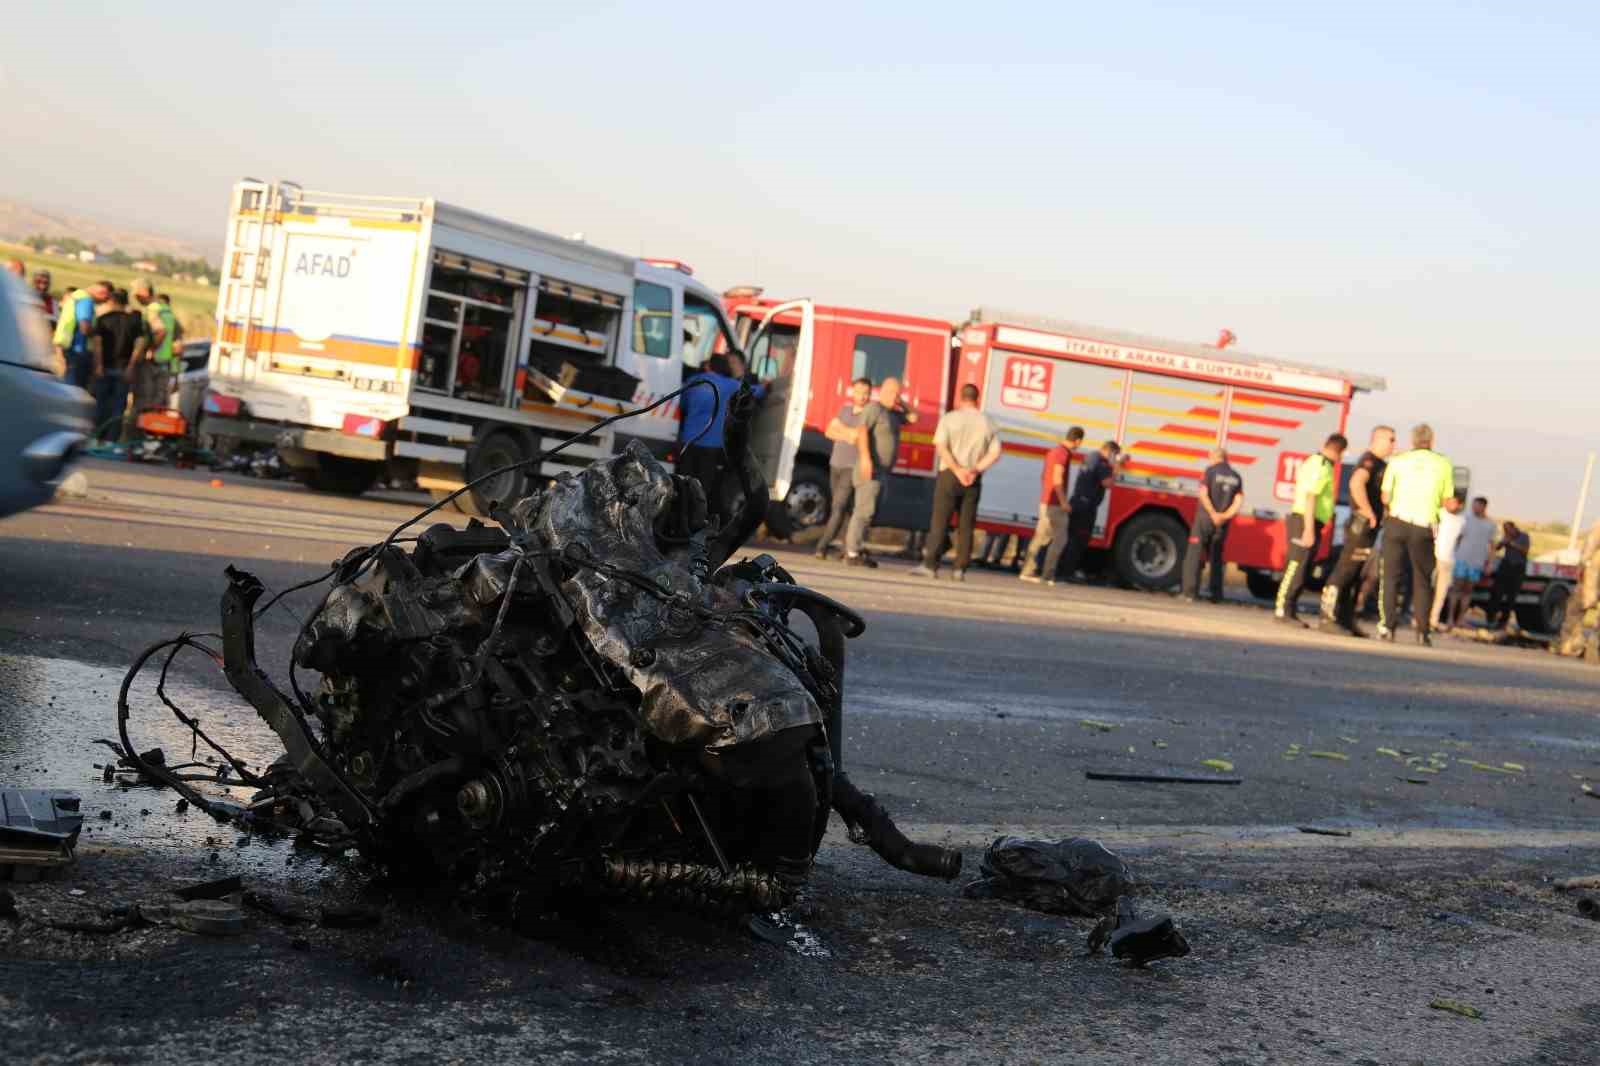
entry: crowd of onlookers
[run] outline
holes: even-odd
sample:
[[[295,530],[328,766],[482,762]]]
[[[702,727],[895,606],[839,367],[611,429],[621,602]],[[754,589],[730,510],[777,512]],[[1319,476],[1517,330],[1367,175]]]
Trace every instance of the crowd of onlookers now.
[[[124,437],[133,414],[152,407],[166,407],[178,372],[182,328],[166,294],[158,293],[148,280],[138,281],[131,293],[103,280],[83,288],[53,289],[50,271],[40,269],[30,279],[35,300],[51,326],[57,373],[64,379],[91,392],[97,405],[97,438],[114,442]],[[20,259],[9,259],[4,268],[21,281],[27,281],[27,267]]]
[[[1379,426],[1349,476],[1349,514],[1342,545],[1322,591],[1319,630],[1363,637],[1355,620],[1362,602],[1376,600],[1379,639],[1393,640],[1401,619],[1410,614],[1419,642],[1463,624],[1476,586],[1499,557],[1485,614],[1491,627],[1504,627],[1512,616],[1528,562],[1531,538],[1513,522],[1496,523],[1487,516],[1487,498],[1466,499],[1455,491],[1453,464],[1433,449],[1433,429],[1424,423],[1411,430],[1411,449],[1395,456],[1396,431]],[[830,514],[813,551],[825,559],[842,532],[845,565],[877,567],[865,544],[874,520],[889,495],[902,427],[917,422],[917,413],[901,403],[901,383],[893,376],[876,383],[864,376],[853,380],[849,397],[824,430],[833,447],[830,462]],[[1097,511],[1126,457],[1115,440],[1083,455],[1084,429],[1072,425],[1043,457],[1036,526],[1030,539],[991,535],[978,564],[998,565],[1012,542],[1017,573],[1023,582],[1054,584],[1077,573],[1094,534]],[[936,577],[954,532],[953,579],[962,581],[972,560],[982,476],[1003,454],[997,425],[981,410],[977,386],[965,384],[931,436],[939,461],[928,530],[914,535],[905,555],[916,560],[911,576]],[[1326,528],[1335,518],[1338,472],[1349,442],[1336,432],[1299,465],[1284,531],[1287,555],[1274,603],[1275,617],[1286,625],[1303,626],[1296,610]],[[1209,599],[1222,599],[1224,544],[1244,501],[1243,480],[1217,445],[1196,487],[1197,506],[1182,560],[1180,598],[1191,603],[1199,599],[1202,571],[1209,569]],[[716,500],[727,407],[747,371],[717,355],[697,374],[716,388],[685,394],[679,469],[704,483],[709,498]]]

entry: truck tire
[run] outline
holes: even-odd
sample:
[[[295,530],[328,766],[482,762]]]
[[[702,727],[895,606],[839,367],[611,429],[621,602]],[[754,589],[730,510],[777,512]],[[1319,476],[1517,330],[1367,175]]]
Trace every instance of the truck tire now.
[[[381,462],[318,453],[315,467],[294,467],[294,474],[301,483],[313,491],[348,496],[359,496],[372,487],[382,470]]]
[[[1247,587],[1251,595],[1258,599],[1269,602],[1275,601],[1276,595],[1280,582],[1280,577],[1272,572],[1255,569],[1245,570]]]
[[[784,501],[792,529],[797,532],[823,526],[831,513],[830,483],[827,469],[807,464],[795,466],[788,494]]]
[[[1548,582],[1539,602],[1532,605],[1519,605],[1514,609],[1519,627],[1526,631],[1558,634],[1564,622],[1572,591],[1569,585],[1552,580]]]
[[[1177,586],[1181,580],[1181,565],[1188,534],[1183,525],[1171,516],[1160,513],[1145,513],[1137,516],[1128,522],[1118,534],[1114,548],[1114,564],[1118,578],[1133,587],[1148,590],[1164,590]]]
[[[495,469],[527,460],[533,454],[533,445],[524,434],[507,430],[499,430],[488,433],[473,446],[468,455],[466,466],[467,481],[471,482]],[[456,499],[456,504],[465,513],[486,517],[493,502],[512,503],[526,495],[532,480],[530,470],[524,468],[503,473],[471,488]]]

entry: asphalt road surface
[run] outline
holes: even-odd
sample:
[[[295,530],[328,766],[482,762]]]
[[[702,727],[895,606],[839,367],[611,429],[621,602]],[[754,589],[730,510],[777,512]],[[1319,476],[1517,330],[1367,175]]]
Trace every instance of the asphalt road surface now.
[[[1167,596],[1076,586],[1045,589],[975,570],[965,584],[918,581],[894,561],[867,572],[771,546],[801,580],[864,611],[869,630],[850,647],[844,761],[913,836],[964,849],[968,880],[995,835],[1093,836],[1125,855],[1141,881],[1142,906],[1172,912],[1194,952],[1138,971],[1083,952],[1089,923],[963,898],[957,885],[900,874],[831,829],[814,876],[810,924],[827,954],[811,958],[755,941],[734,927],[634,908],[574,916],[537,938],[520,938],[376,885],[358,864],[224,831],[158,793],[100,785],[94,738],[113,735],[115,688],[139,648],[178,631],[215,629],[223,566],[238,563],[276,589],[318,574],[353,545],[375,541],[426,501],[403,496],[339,500],[286,484],[89,462],[89,494],[0,522],[0,784],[78,788],[91,815],[77,865],[61,880],[13,886],[21,919],[0,922],[0,1042],[7,1061],[138,1062],[204,1057],[410,1061],[988,1062],[1487,1063],[1596,1061],[1600,1044],[1599,923],[1582,920],[1555,880],[1600,871],[1600,762],[1600,671],[1524,649],[1444,639],[1433,650],[1289,632],[1252,603],[1182,608]],[[307,902],[363,897],[383,907],[382,927],[349,932],[258,922],[243,936],[212,939],[161,927],[116,935],[60,932],[41,922],[162,895],[175,883],[236,872],[253,885]],[[180,702],[249,751],[271,755],[270,737],[214,671],[195,663],[173,681]],[[1086,770],[1208,772],[1204,760],[1231,762],[1237,787],[1089,781]],[[263,619],[258,656],[269,667],[285,662],[301,599]],[[188,735],[144,699],[133,734],[182,751]],[[1481,1019],[1429,1007],[1438,998],[1471,1005]]]

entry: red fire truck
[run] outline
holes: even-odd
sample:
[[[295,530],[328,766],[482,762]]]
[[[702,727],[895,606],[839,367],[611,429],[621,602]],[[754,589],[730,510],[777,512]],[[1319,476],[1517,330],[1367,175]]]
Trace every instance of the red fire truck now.
[[[1283,527],[1298,463],[1318,451],[1327,434],[1344,430],[1354,394],[1384,388],[1382,378],[1021,314],[980,309],[958,328],[933,319],[806,304],[806,315],[748,290],[734,290],[724,299],[740,343],[754,337],[751,355],[759,371],[769,338],[789,333],[810,357],[804,431],[794,447],[792,473],[777,483],[799,525],[816,525],[826,516],[828,443],[820,431],[843,404],[851,378],[899,376],[921,420],[905,434],[882,524],[907,529],[926,528],[936,463],[930,438],[937,418],[965,383],[979,387],[983,407],[1001,429],[1004,457],[985,477],[978,524],[990,533],[1032,533],[1044,455],[1071,424],[1084,427],[1086,451],[1117,439],[1131,457],[1102,506],[1092,546],[1120,579],[1139,588],[1169,588],[1177,582],[1187,528],[1196,510],[1194,491],[1211,445],[1223,440],[1245,483],[1246,504],[1229,537],[1226,558],[1245,571],[1253,587],[1268,585],[1286,557]],[[1325,558],[1333,540],[1330,528],[1318,552]],[[764,335],[756,327],[771,317]]]

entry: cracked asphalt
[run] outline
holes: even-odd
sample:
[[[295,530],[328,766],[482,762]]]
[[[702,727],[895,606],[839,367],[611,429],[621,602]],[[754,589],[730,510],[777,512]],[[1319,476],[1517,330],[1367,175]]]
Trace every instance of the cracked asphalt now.
[[[1140,971],[1082,954],[1089,923],[961,897],[959,886],[900,874],[832,829],[819,857],[807,922],[829,954],[811,959],[754,940],[734,926],[627,907],[564,914],[536,936],[514,936],[374,880],[359,864],[221,830],[158,793],[101,785],[93,739],[113,734],[115,688],[139,648],[181,629],[214,629],[224,564],[237,562],[275,588],[316,575],[351,545],[375,540],[419,506],[411,496],[344,500],[251,479],[88,462],[89,495],[0,522],[0,784],[79,789],[91,814],[75,866],[60,879],[12,886],[20,918],[0,921],[0,1042],[6,1062],[166,1062],[182,1056],[369,1062],[439,1061],[1477,1063],[1594,1062],[1600,1054],[1599,923],[1582,920],[1555,880],[1600,871],[1600,769],[1600,671],[1525,649],[1443,640],[1432,650],[1287,633],[1250,602],[1184,609],[1166,597],[1078,585],[1046,590],[975,570],[965,584],[917,582],[895,561],[867,573],[775,547],[799,579],[863,610],[869,630],[849,648],[845,763],[913,835],[963,849],[969,875],[1000,833],[1098,837],[1133,865],[1145,909],[1171,911],[1195,950]],[[232,873],[286,901],[367,900],[384,913],[378,929],[336,930],[256,918],[244,935],[212,939],[159,926],[117,934],[63,933],[44,922],[166,895],[175,884]],[[214,671],[198,663],[180,672],[174,689],[243,748],[270,754],[270,738]],[[1203,759],[1231,762],[1239,786],[1136,784],[1087,780],[1085,770],[1206,771]],[[179,750],[187,734],[141,701],[134,735]],[[283,663],[295,618],[274,611],[258,640],[262,663]],[[1480,1020],[1429,1007],[1440,998],[1471,1004]]]

